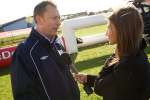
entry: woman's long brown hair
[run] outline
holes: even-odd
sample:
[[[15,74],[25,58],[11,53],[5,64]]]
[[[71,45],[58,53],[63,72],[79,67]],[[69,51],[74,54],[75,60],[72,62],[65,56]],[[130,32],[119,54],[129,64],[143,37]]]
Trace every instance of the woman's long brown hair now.
[[[140,45],[140,43],[143,31],[143,27],[144,27],[142,18],[138,11],[135,8],[131,7],[124,7],[126,8],[121,8],[113,13],[109,18],[110,23],[111,23],[115,26],[117,39],[117,48],[119,53],[119,57],[125,56],[136,55],[139,49]]]

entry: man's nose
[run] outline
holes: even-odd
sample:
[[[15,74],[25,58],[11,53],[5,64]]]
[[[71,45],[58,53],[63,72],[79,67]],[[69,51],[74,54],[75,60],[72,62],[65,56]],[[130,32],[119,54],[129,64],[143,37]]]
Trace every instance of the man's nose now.
[[[59,20],[57,23],[58,27],[59,26],[61,25],[61,21]]]
[[[61,24],[61,23],[60,19],[57,19],[57,25],[60,26]]]

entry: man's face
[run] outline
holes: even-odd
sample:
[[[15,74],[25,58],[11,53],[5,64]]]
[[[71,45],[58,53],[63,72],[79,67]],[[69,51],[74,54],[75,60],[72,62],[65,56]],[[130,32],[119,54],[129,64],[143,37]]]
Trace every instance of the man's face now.
[[[37,18],[38,22],[37,25],[38,23],[41,27],[44,33],[42,34],[44,34],[49,37],[49,36],[53,36],[57,34],[57,29],[59,28],[60,24],[60,17],[59,13],[57,9],[49,5],[45,8],[47,9],[43,14],[43,16],[39,16],[38,20]]]
[[[150,4],[150,0],[146,0],[144,1]]]

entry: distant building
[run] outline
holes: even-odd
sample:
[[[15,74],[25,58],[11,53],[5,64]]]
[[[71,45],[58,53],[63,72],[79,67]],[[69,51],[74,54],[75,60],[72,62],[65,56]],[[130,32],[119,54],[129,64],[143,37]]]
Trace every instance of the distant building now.
[[[0,25],[0,30],[1,32],[15,30],[27,28],[34,26],[34,24],[33,17],[31,16],[29,17],[23,17],[13,21],[6,23],[2,25]]]
[[[86,10],[85,12],[81,12],[73,14],[62,15],[61,17],[62,21],[65,20],[75,18],[85,16],[89,15],[88,14]]]
[[[90,16],[91,15],[95,15],[95,12],[89,12],[88,15]]]
[[[0,27],[0,32],[3,32],[3,29],[1,24]]]

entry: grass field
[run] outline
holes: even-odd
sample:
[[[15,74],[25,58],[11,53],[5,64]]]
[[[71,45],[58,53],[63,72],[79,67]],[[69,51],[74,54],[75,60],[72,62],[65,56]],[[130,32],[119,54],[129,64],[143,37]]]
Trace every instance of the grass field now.
[[[22,41],[26,38],[27,38],[28,35],[24,34],[23,35],[15,36],[5,38],[1,38],[0,41],[0,47],[2,47],[15,44],[16,43],[18,43]]]
[[[76,36],[80,37],[81,36],[93,35],[94,34],[106,32],[106,27],[107,29],[106,25],[97,25],[99,26],[94,26],[80,29],[77,29],[75,32]]]
[[[79,71],[83,73],[92,74],[96,75],[101,69],[103,65],[105,60],[114,52],[114,45],[109,45],[106,43],[104,44],[98,44],[93,46],[81,48],[80,47],[79,52],[75,61],[75,64]],[[0,100],[13,100],[12,97],[10,81],[9,68],[5,69],[0,69]],[[87,96],[83,89],[83,87],[80,83],[79,85],[81,93],[81,100],[102,100],[102,97],[97,96],[94,94]],[[90,32],[89,28],[88,28],[81,30],[77,30],[77,34],[82,34],[77,36],[84,36],[86,32]],[[91,34],[95,34],[97,32],[102,32],[99,29],[100,26],[95,26],[95,29],[91,28]],[[146,52],[150,58],[150,47],[146,49]],[[106,26],[102,26],[105,27],[101,29],[105,30]]]

